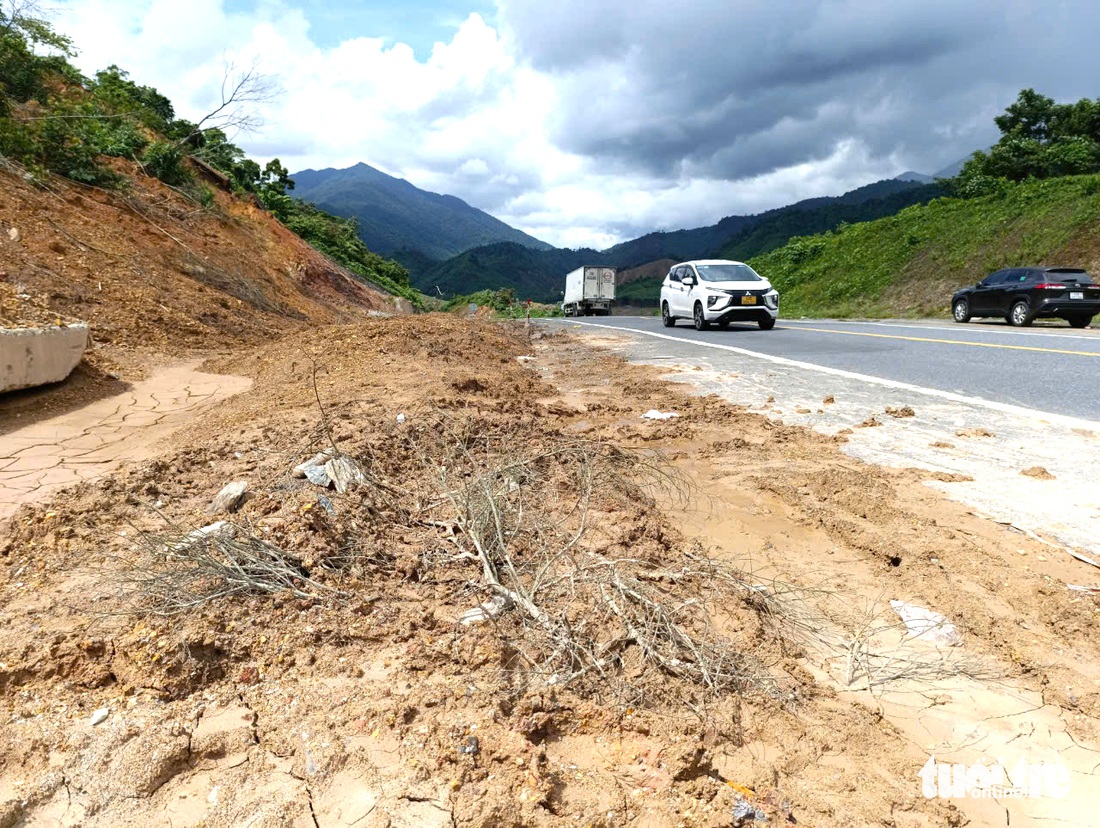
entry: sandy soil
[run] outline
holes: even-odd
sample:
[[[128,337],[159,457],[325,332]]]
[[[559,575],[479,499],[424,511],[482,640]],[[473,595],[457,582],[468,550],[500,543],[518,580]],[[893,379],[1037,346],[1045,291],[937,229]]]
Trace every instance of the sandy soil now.
[[[247,377],[252,386],[203,410],[100,477],[22,507],[0,527],[0,704],[0,825],[729,825],[746,801],[778,825],[1085,825],[1094,819],[1100,690],[1099,599],[1067,590],[1055,573],[1019,567],[1048,548],[974,515],[922,484],[927,472],[880,469],[845,456],[838,438],[779,423],[713,397],[696,397],[566,335],[431,315],[312,330],[211,360],[205,371]],[[457,619],[487,597],[471,515],[447,500],[488,476],[515,517],[502,544],[522,571],[549,548],[548,583],[571,577],[539,623],[514,604],[492,622],[463,626]],[[279,552],[293,573],[282,589],[211,597],[170,616],[157,577],[185,596],[187,532],[221,518],[238,526],[236,541]],[[1066,798],[943,800],[923,797],[918,773],[933,752],[940,761],[1058,762],[1072,775]],[[624,629],[605,592],[583,592],[584,574],[597,564],[666,603],[690,638],[727,657],[719,690],[698,680],[687,661],[641,647],[651,629]],[[294,465],[333,445],[362,465],[365,484],[341,495],[293,475]],[[934,609],[956,625],[961,644],[939,648],[910,637],[888,606],[892,598]],[[590,636],[603,668],[578,674],[563,670],[557,633]],[[246,480],[249,493],[236,513],[210,515],[209,502],[231,480]],[[641,419],[649,408],[680,414],[667,422]]]

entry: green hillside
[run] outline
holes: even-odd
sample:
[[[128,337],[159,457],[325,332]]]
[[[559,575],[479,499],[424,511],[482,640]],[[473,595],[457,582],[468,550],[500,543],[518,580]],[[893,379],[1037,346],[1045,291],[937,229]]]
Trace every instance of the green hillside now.
[[[473,249],[424,270],[412,272],[411,283],[425,294],[451,296],[468,294],[483,290],[512,289],[520,300],[530,299],[541,302],[558,302],[564,288],[565,274],[580,266],[606,263],[605,255],[592,250],[553,249],[540,251],[512,242],[505,242]]]
[[[924,203],[946,194],[944,188],[935,184],[914,185],[910,182],[889,182],[883,181],[862,189],[891,184],[902,185],[894,189],[883,186],[881,196],[857,201],[846,201],[843,197],[804,207],[800,204],[763,214],[759,220],[729,238],[718,251],[717,257],[743,261],[781,246],[793,237],[829,231],[843,224],[868,221],[894,214],[908,206]]]
[[[972,199],[943,198],[904,209],[896,215],[865,223],[845,226],[826,234],[792,238],[785,246],[751,259],[750,264],[780,289],[782,316],[946,316],[952,291],[977,281],[993,270],[1012,265],[1053,265],[1082,266],[1095,273],[1100,257],[1100,174],[1018,182],[1003,181],[997,193]]]

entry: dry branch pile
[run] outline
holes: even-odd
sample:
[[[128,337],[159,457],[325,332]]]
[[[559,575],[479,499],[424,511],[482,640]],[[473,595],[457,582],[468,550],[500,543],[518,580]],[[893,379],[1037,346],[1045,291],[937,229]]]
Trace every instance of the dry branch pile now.
[[[155,536],[144,534],[136,554],[115,584],[130,611],[169,616],[234,596],[283,592],[302,599],[339,603],[357,598],[348,582],[368,574],[373,582],[397,576],[445,584],[457,604],[479,605],[455,619],[460,626],[486,621],[512,656],[506,666],[515,685],[536,689],[580,682],[594,693],[608,691],[628,705],[650,698],[683,699],[682,686],[691,684],[705,694],[780,692],[765,666],[720,626],[732,607],[757,608],[761,589],[734,566],[671,547],[653,498],[658,489],[683,497],[689,484],[667,470],[660,455],[620,449],[611,443],[550,435],[533,441],[528,434],[490,428],[474,417],[431,411],[415,416],[414,423],[385,436],[389,451],[366,445],[355,460],[335,446],[327,452],[355,465],[358,484],[347,491],[328,492],[303,508],[333,536],[333,552],[314,557],[280,548],[245,516],[198,530],[177,527]],[[412,566],[383,551],[380,541],[396,532],[416,533],[426,550]],[[313,484],[289,476],[271,488]],[[631,526],[616,525],[614,515],[634,514]]]

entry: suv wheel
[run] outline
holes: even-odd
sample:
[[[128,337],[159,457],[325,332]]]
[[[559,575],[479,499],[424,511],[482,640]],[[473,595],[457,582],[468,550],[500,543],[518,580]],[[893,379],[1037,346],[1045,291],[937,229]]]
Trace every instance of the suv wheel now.
[[[1070,325],[1075,328],[1086,328],[1092,321],[1092,316],[1074,316],[1067,319]]]
[[[774,328],[776,324],[776,318],[769,318],[766,320],[762,319],[757,322],[761,330],[770,330]]]
[[[1012,307],[1008,318],[1011,325],[1018,327],[1029,326],[1032,321],[1032,317],[1028,302],[1019,299]]]
[[[970,321],[971,317],[968,300],[961,298],[954,303],[953,308],[953,317],[955,322],[960,323],[966,323]]]
[[[693,316],[694,328],[699,331],[706,330],[709,326],[705,318],[704,311],[701,302],[696,302],[694,307]]]
[[[663,301],[661,311],[662,321],[663,327],[672,327],[675,325],[676,319],[671,315],[668,304],[669,303]]]

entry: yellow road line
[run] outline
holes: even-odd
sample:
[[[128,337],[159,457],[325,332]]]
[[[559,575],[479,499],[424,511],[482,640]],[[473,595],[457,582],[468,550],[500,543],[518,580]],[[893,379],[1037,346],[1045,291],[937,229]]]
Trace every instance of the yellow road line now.
[[[890,339],[980,347],[1029,351],[1045,353],[1100,357],[1100,352],[1079,351],[1028,346],[987,343],[896,335],[814,328],[800,324],[788,330],[804,330],[827,333]]]

